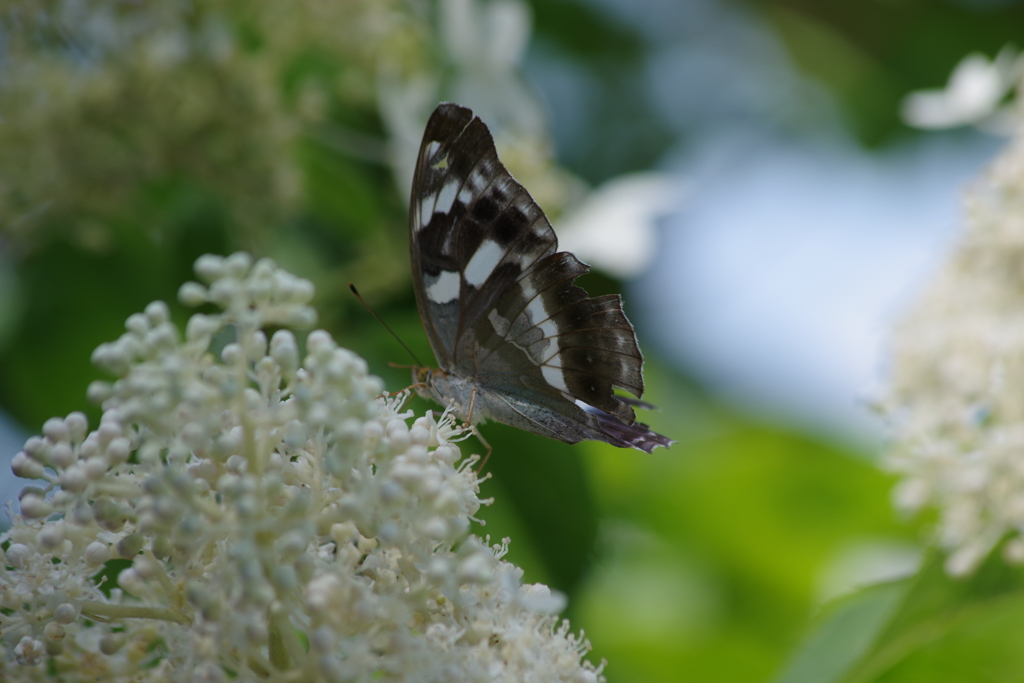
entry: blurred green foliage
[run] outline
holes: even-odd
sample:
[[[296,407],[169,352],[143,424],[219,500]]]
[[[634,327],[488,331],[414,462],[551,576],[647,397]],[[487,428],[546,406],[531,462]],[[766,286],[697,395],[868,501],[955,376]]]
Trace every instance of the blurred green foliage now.
[[[424,363],[431,359],[409,284],[405,208],[407,190],[393,182],[396,110],[378,95],[383,81],[443,96],[458,67],[446,56],[436,3],[408,0],[231,0],[188,3],[8,0],[0,21],[0,379],[0,407],[33,432],[50,416],[84,408],[85,386],[98,375],[88,361],[97,344],[118,337],[125,318],[153,299],[169,300],[179,323],[187,313],[172,302],[197,255],[243,249],[270,256],[317,285],[321,325],[362,356],[396,390],[409,384],[405,352],[347,293],[351,280]],[[944,577],[934,557],[916,578],[866,589],[823,609],[822,579],[850,546],[871,541],[913,545],[922,528],[896,520],[888,498],[892,481],[863,453],[732,414],[649,357],[650,400],[664,408],[644,418],[681,444],[650,456],[590,443],[572,447],[494,424],[483,429],[494,449],[483,490],[496,498],[479,533],[512,537],[510,559],[526,569],[526,581],[542,581],[569,594],[572,624],[586,630],[612,681],[854,681],[1008,681],[1020,679],[1021,576],[994,559],[972,580],[960,584]],[[876,145],[909,133],[896,119],[899,99],[912,88],[939,86],[960,57],[974,49],[993,53],[1024,30],[1024,6],[1019,3],[752,1],[747,3],[773,26],[795,62],[834,92],[850,126],[863,142]],[[536,70],[553,54],[573,64],[592,89],[569,142],[556,140],[563,165],[591,183],[651,165],[686,136],[661,118],[642,86],[652,38],[594,4],[577,0],[533,0]],[[525,179],[527,187],[557,197],[540,203],[556,210],[561,185]],[[618,284],[596,275],[594,292],[618,290]]]
[[[35,427],[49,415],[80,408],[82,389],[95,375],[87,360],[94,346],[114,336],[125,317],[155,298],[172,299],[199,254],[243,249],[276,257],[317,282],[321,308],[348,311],[352,303],[343,283],[356,278],[368,296],[408,289],[403,205],[386,166],[386,138],[377,108],[378,70],[391,69],[411,77],[432,67],[428,25],[402,2],[297,2],[286,8],[272,2],[121,3],[105,2],[11,2],[0,24],[5,43],[0,117],[0,235],[5,259],[18,275],[18,319],[0,340],[0,403],[23,424]]]
[[[878,146],[908,132],[898,119],[899,105],[905,94],[913,89],[942,87],[955,64],[972,51],[993,56],[1007,44],[1020,46],[1024,40],[1024,5],[1018,2],[910,0],[899,2],[816,2],[812,0],[750,0],[768,16],[798,66],[822,82],[837,96],[850,128],[865,145]]]
[[[623,681],[695,679],[705,681],[767,681],[781,667],[822,600],[822,580],[851,547],[866,543],[913,543],[918,530],[895,519],[888,499],[892,480],[861,454],[745,419],[678,392],[670,372],[654,370],[651,392],[667,409],[652,420],[654,428],[672,429],[682,442],[665,453],[656,453],[642,467],[613,448],[587,444],[591,478],[604,526],[599,533],[602,555],[573,609],[575,616],[609,661],[609,680]]]
[[[1024,653],[1021,648],[1021,634],[1024,623],[1024,569],[1008,566],[995,553],[970,578],[950,579],[943,567],[944,558],[933,552],[916,576],[896,582],[879,584],[838,602],[819,618],[816,630],[789,664],[777,683],[851,683],[863,681],[1016,681],[1024,679]]]

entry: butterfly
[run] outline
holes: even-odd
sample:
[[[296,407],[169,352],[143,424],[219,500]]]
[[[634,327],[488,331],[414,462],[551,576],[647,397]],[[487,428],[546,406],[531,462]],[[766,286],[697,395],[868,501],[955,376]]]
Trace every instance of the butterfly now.
[[[623,313],[619,295],[592,297],[572,282],[590,269],[569,252],[558,252],[555,233],[540,207],[499,161],[489,128],[470,109],[446,102],[435,109],[426,126],[415,169],[410,198],[410,251],[415,294],[420,317],[440,368],[413,367],[413,382],[419,394],[451,408],[457,417],[473,425],[489,419],[568,443],[593,440],[649,452],[675,442],[636,421],[633,407],[654,408],[643,401],[642,359],[633,328]],[[614,394],[614,386],[630,392],[636,399]]]

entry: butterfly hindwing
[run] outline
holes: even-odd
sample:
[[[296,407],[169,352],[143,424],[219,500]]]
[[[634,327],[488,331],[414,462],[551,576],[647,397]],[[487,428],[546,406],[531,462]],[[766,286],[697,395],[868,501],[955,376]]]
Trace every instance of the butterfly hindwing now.
[[[648,451],[673,442],[636,421],[632,406],[647,404],[615,395],[616,386],[639,398],[643,393],[642,360],[633,329],[623,313],[617,294],[592,298],[572,281],[590,270],[570,253],[557,251],[557,238],[542,210],[499,161],[489,130],[469,109],[453,104],[440,104],[427,124],[417,163],[410,202],[411,259],[418,308],[442,373],[430,379],[422,392],[444,403],[455,402],[459,416],[476,421],[488,418],[571,443],[592,439]]]
[[[643,394],[642,359],[632,329],[621,310],[621,302],[616,294],[589,299],[583,289],[572,284],[575,278],[587,272],[588,268],[568,252],[559,252],[541,261],[501,297],[488,314],[476,323],[476,336],[486,351],[477,355],[477,377],[500,375],[510,367],[519,368],[520,380],[533,390],[564,398],[576,410],[575,399],[631,422],[634,417],[632,409],[614,396],[612,386],[618,386],[639,397]]]

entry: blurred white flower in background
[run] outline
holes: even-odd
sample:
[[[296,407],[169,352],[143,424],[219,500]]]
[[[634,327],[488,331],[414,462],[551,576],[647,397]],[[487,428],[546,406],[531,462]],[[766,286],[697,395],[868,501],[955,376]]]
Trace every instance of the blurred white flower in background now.
[[[867,407],[882,387],[886,337],[901,308],[943,255],[955,231],[958,188],[990,154],[991,143],[975,135],[929,139],[883,153],[867,153],[851,144],[782,141],[761,136],[733,134],[728,144],[718,139],[680,171],[678,190],[681,209],[663,222],[653,264],[631,287],[628,299],[641,329],[664,356],[721,396],[764,418],[874,449],[882,436],[879,421]]]
[[[1024,562],[1024,374],[1024,126],[1018,118],[1018,131],[1002,153],[975,183],[966,198],[966,229],[955,252],[899,327],[893,341],[892,382],[888,405],[896,436],[888,464],[904,476],[896,493],[897,503],[910,511],[933,505],[939,509],[938,542],[951,552],[946,567],[953,575],[971,572],[1003,537],[1010,536],[1003,553],[1010,562]]]
[[[1022,62],[1014,49],[1006,47],[992,60],[979,53],[968,54],[953,70],[945,88],[919,91],[909,94],[903,101],[901,115],[908,125],[924,129],[938,129],[977,124],[987,124],[988,128],[1005,129],[1008,123],[1006,119],[1008,112],[999,106],[1016,84],[1021,72]]]
[[[658,241],[657,226],[659,221],[670,213],[678,202],[678,180],[664,173],[649,172],[618,176],[595,189],[577,206],[555,224],[560,249],[574,253],[580,260],[621,279],[631,279],[646,271],[655,256]]]
[[[516,147],[530,147],[530,155],[542,157],[543,164],[532,160],[531,165],[551,166],[545,115],[532,91],[526,85],[521,74],[521,62],[530,38],[532,19],[529,7],[520,0],[441,0],[434,30],[444,51],[441,72],[427,70],[416,77],[402,76],[386,68],[381,73],[378,91],[381,113],[389,135],[389,158],[400,192],[405,193],[410,185],[425,123],[434,107],[442,100],[455,102],[472,109],[488,126],[495,137],[500,156],[528,187],[544,187],[529,180],[530,166],[517,169],[517,161],[508,158]]]
[[[303,359],[291,327],[307,328],[316,320],[311,283],[240,252],[226,258],[206,255],[195,263],[200,281],[183,285],[178,294],[185,305],[211,305],[220,312],[191,316],[183,340],[159,301],[127,319],[125,335],[95,350],[93,361],[118,379],[90,385],[89,396],[103,405],[101,422],[91,432],[84,413],[47,420],[41,436],[31,437],[11,465],[16,476],[37,481],[22,491],[13,527],[0,537],[0,680],[15,682],[59,678],[65,681],[329,681],[385,679],[432,682],[553,680],[599,683],[602,669],[581,660],[591,646],[555,616],[566,600],[545,586],[521,584],[522,570],[503,560],[509,539],[495,545],[467,533],[481,506],[475,456],[464,459],[456,442],[466,435],[449,414],[416,417],[402,406],[409,392],[382,398],[382,380],[368,374],[366,363],[319,330],[309,334]],[[263,327],[277,328],[268,340]]]
[[[508,129],[520,135],[543,135],[546,130],[546,120],[534,94],[526,85],[520,71],[532,29],[531,9],[521,0],[441,0],[440,5],[440,31],[450,60],[454,68],[454,79],[445,92],[456,102],[469,106],[489,125],[499,129]]]

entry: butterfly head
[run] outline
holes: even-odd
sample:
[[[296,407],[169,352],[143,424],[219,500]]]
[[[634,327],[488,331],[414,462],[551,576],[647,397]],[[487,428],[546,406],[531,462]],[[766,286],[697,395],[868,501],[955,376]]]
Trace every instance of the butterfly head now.
[[[429,386],[431,378],[434,368],[413,366],[412,371],[412,378],[413,386],[421,396],[428,397],[424,392]]]
[[[442,397],[438,395],[437,386],[438,380],[442,380],[447,374],[443,370],[436,368],[414,366],[412,369],[412,377],[413,387],[416,391],[418,395],[424,398],[443,403]]]
[[[419,396],[436,402],[451,409],[457,417],[465,421],[478,422],[486,418],[486,414],[481,403],[477,402],[477,411],[473,413],[468,412],[469,408],[473,403],[474,386],[469,382],[440,368],[414,367],[412,371],[413,386]]]

